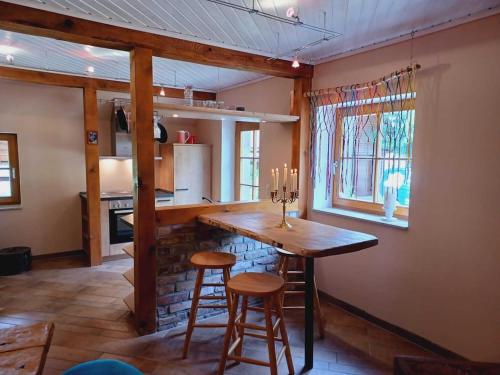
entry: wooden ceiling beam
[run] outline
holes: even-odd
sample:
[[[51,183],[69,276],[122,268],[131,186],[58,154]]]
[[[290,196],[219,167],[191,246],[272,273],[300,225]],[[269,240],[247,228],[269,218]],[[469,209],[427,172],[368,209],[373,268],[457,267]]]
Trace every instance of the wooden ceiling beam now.
[[[264,56],[185,40],[101,23],[6,2],[0,0],[0,28],[12,31],[58,39],[83,44],[106,48],[130,51],[135,47],[150,48],[155,56],[226,68],[250,71],[263,74],[288,78],[313,77],[313,65],[301,64],[300,68],[293,68],[288,60],[274,59]]]
[[[124,92],[130,92],[130,83],[126,82],[96,78],[85,77],[65,74],[32,70],[19,68],[13,68],[0,66],[0,78],[49,85],[78,88],[91,87],[101,91]],[[184,98],[184,93],[183,89],[164,87],[165,97],[176,98]],[[198,91],[194,91],[193,96],[195,100],[216,100],[216,94],[211,92]],[[154,86],[153,89],[154,95],[158,95],[162,87]]]

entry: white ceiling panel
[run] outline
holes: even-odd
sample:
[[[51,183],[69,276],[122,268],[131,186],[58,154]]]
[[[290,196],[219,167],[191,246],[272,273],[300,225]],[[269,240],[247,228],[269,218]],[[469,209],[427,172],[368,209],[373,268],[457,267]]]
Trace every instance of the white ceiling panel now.
[[[49,38],[40,37],[0,30],[0,65],[42,70],[126,81],[130,80],[129,52],[107,49],[67,42]],[[153,64],[154,84],[174,87],[183,87],[190,85],[197,89],[211,91],[217,91],[223,88],[258,79],[265,76],[259,74],[190,63],[154,57]],[[14,57],[13,63],[9,64],[7,60],[8,54]],[[91,65],[94,69],[94,73],[90,74],[86,71]]]
[[[307,48],[307,46],[323,39],[324,33],[284,23],[221,4],[223,0],[7,0],[10,2],[124,27],[275,57],[279,56],[292,60],[297,53],[299,60],[312,64],[341,56],[374,45],[409,38],[413,30],[417,35],[438,28],[444,28],[482,16],[500,12],[500,0],[252,0],[224,0],[238,7],[254,7],[259,12],[265,12],[273,16],[285,17],[288,7],[295,7],[302,22],[317,27],[324,27],[341,35]],[[0,44],[19,44],[24,50],[14,57],[16,65],[81,74],[87,65],[92,64],[96,69],[95,75],[103,77],[129,80],[127,53],[96,48],[89,52],[79,45],[5,32],[0,32]],[[260,78],[259,74],[209,67],[162,59],[155,59],[155,82],[164,84],[182,86],[190,84],[197,88],[217,90]]]

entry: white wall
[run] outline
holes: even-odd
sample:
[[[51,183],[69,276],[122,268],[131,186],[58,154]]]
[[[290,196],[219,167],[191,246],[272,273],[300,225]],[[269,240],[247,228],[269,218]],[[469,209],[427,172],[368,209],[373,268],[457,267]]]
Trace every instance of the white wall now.
[[[380,246],[356,253],[326,258],[317,261],[317,277],[320,289],[369,313],[406,329],[473,360],[500,362],[500,203],[498,196],[500,189],[500,105],[500,15],[416,39],[414,45],[414,60],[423,65],[417,76],[417,91],[414,160],[410,214],[408,231],[309,211],[309,219],[337,226],[374,234],[379,238]],[[370,81],[409,64],[410,43],[403,43],[316,66],[313,82],[313,89]]]
[[[0,248],[10,246],[30,246],[34,255],[81,249],[81,217],[79,192],[85,190],[85,173],[83,111],[83,98],[81,89],[62,88],[0,80],[0,132],[13,132],[18,134],[22,204],[19,210],[0,211]]]
[[[259,112],[283,114],[290,114],[290,94],[293,89],[293,80],[282,78],[271,78],[265,80],[233,89],[222,91],[217,94],[217,100],[224,101],[225,105],[237,105],[244,106],[246,110]],[[292,145],[292,138],[293,124],[260,123],[260,197],[265,199],[269,197],[271,179],[270,172],[272,168],[278,167],[282,168],[284,163],[291,165]]]

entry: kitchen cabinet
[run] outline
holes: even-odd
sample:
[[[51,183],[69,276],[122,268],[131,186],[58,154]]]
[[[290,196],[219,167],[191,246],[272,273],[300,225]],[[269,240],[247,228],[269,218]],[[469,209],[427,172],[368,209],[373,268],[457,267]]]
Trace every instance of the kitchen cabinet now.
[[[160,150],[161,160],[157,161],[158,167],[156,175],[159,177],[156,182],[158,187],[174,192],[174,205],[203,203],[202,197],[211,197],[212,193],[211,184],[211,169],[212,149],[210,145],[200,144],[176,144],[160,144]]]

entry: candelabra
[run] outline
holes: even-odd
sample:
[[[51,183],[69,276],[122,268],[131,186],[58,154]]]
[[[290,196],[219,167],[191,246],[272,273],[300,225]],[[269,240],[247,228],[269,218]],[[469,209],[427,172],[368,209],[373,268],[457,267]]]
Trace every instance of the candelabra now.
[[[281,223],[276,226],[277,228],[286,229],[291,229],[292,225],[286,221],[286,205],[291,204],[297,200],[299,196],[298,189],[291,191],[287,192],[287,188],[285,184],[282,187],[282,193],[278,196],[278,189],[271,191],[271,198],[273,203],[282,203],[282,219]]]

